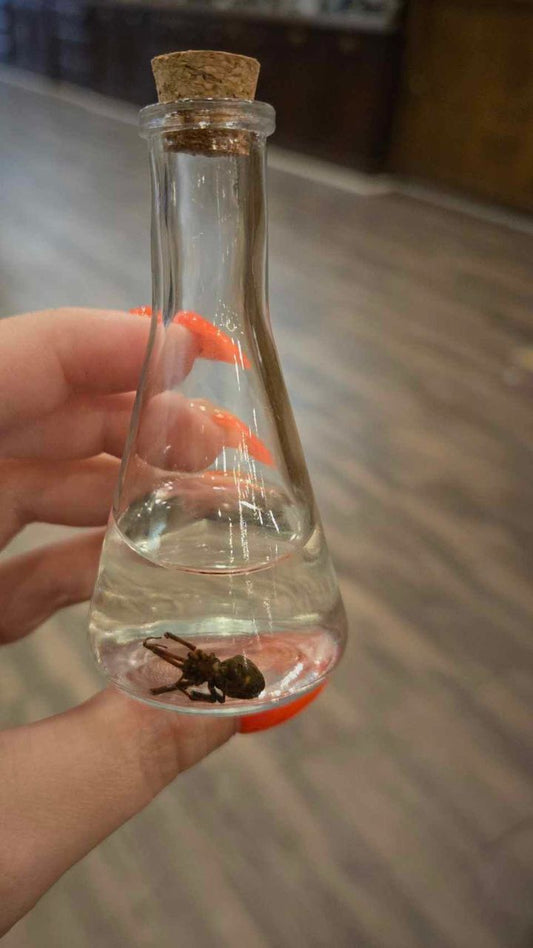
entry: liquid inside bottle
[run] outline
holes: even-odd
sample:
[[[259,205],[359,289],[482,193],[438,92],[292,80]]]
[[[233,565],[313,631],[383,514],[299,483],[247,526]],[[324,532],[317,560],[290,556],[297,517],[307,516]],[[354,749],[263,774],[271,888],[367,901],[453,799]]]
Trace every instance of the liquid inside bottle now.
[[[111,681],[137,698],[179,711],[242,715],[288,701],[313,688],[332,671],[343,651],[347,624],[336,578],[322,530],[272,337],[266,299],[266,230],[264,208],[264,143],[273,125],[273,110],[261,104],[210,101],[144,109],[142,122],[151,147],[153,196],[153,308],[150,340],[116,497],[104,544],[90,615],[90,634],[97,661]],[[227,661],[243,655],[245,679],[251,667],[258,671],[262,688],[249,686],[227,684]],[[178,128],[202,129],[200,144]]]
[[[110,524],[103,551],[100,576],[91,614],[91,633],[95,640],[98,658],[112,679],[124,689],[146,698],[151,688],[173,683],[179,676],[178,671],[143,647],[143,640],[171,632],[224,659],[241,653],[254,662],[265,678],[266,687],[259,697],[248,702],[254,711],[307,690],[328,674],[338,660],[343,642],[338,628],[342,613],[337,585],[319,527],[315,527],[305,540],[295,539],[290,523],[281,523],[273,544],[261,524],[252,524],[247,531],[248,544],[255,554],[252,565],[245,564],[237,552],[235,566],[224,562],[228,532],[215,514],[182,527],[173,522],[181,520],[176,499],[150,496]],[[151,699],[187,711],[212,710],[212,706],[194,702],[178,690]],[[228,699],[216,710],[243,714],[245,701]],[[187,651],[172,643],[176,655]]]

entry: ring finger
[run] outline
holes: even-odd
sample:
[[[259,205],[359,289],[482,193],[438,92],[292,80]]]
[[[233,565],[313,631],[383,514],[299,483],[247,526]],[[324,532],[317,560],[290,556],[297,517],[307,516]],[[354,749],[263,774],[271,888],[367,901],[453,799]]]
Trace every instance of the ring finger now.
[[[4,644],[23,637],[31,632],[60,608],[86,600],[91,596],[96,576],[104,531],[92,531],[81,536],[43,547],[0,563],[0,643]]]
[[[74,526],[98,526],[105,525],[119,468],[118,460],[105,455],[82,461],[49,462],[45,461],[0,461],[0,492],[3,512],[0,521],[0,548],[27,524],[36,521]]]

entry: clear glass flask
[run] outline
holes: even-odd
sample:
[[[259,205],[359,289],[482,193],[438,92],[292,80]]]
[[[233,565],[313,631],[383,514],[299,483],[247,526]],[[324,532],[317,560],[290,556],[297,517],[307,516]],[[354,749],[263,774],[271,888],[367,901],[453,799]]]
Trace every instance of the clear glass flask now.
[[[98,664],[114,683],[133,696],[165,708],[194,713],[247,714],[289,701],[316,686],[331,672],[341,656],[346,636],[346,619],[274,345],[268,311],[265,185],[265,142],[274,127],[274,110],[265,103],[224,100],[193,100],[142,109],[141,130],[149,142],[151,166],[153,302],[149,343],[90,611],[90,636]],[[235,667],[232,656],[245,657]]]

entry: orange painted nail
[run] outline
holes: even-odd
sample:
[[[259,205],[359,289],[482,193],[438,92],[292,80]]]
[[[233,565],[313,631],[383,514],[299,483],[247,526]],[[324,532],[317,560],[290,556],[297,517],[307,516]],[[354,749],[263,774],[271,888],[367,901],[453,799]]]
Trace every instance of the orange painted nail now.
[[[328,682],[323,682],[315,689],[296,699],[290,703],[276,709],[276,708],[255,714],[243,717],[240,722],[239,732],[245,734],[266,730],[284,723],[298,714],[318,697],[325,687]]]
[[[243,368],[250,368],[251,363],[242,351],[227,334],[198,314],[192,311],[179,311],[176,318],[178,323],[196,335],[201,344],[200,355],[204,358],[238,365]]]
[[[237,447],[243,442],[250,455],[260,462],[270,466],[274,466],[274,460],[272,454],[262,440],[257,437],[250,429],[247,425],[236,416],[226,410],[218,408],[214,408],[211,412],[211,418],[218,426],[232,435],[237,436],[234,440],[229,442],[228,446],[233,447]]]
[[[152,306],[141,306],[129,310],[130,314],[137,315],[141,315],[150,318],[152,317]],[[162,312],[158,310],[157,319],[158,323],[162,323]]]
[[[192,311],[179,311],[175,317],[176,321],[195,335],[200,344],[200,357],[212,360],[234,364],[247,369],[252,365],[247,357],[228,335],[198,314]],[[152,306],[141,306],[129,310],[131,314],[152,317]],[[160,312],[157,320],[161,322],[162,317]]]

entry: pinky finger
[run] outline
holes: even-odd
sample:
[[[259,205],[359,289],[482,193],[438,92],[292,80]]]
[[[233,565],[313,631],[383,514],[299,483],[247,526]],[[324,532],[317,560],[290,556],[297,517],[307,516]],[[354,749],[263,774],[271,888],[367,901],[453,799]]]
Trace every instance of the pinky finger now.
[[[38,549],[0,563],[0,644],[12,642],[27,635],[58,610],[66,606],[87,600],[91,596],[97,572],[104,532],[99,530]]]

